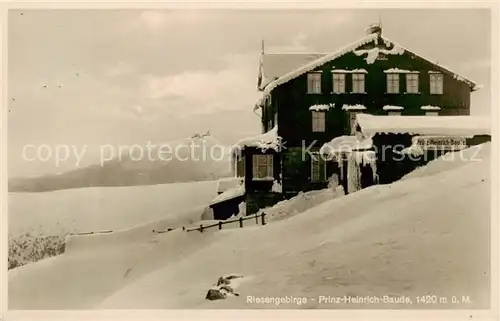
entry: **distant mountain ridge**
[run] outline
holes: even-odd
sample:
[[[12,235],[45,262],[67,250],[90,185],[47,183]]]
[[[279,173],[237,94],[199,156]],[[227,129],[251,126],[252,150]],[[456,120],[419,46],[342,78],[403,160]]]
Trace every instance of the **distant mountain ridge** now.
[[[193,137],[170,143],[165,143],[172,149],[177,148],[178,154],[170,159],[164,156],[164,161],[158,157],[158,144],[155,149],[151,149],[153,156],[150,160],[145,152],[145,158],[137,160],[126,154],[106,162],[102,165],[96,164],[62,173],[30,178],[9,178],[9,192],[40,192],[99,186],[101,187],[151,185],[181,182],[214,180],[231,175],[229,149],[228,147],[209,135],[194,135]]]

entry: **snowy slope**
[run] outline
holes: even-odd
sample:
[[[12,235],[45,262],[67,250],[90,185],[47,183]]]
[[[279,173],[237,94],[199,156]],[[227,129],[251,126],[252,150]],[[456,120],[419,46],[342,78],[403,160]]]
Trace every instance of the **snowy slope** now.
[[[210,136],[189,138],[171,142],[138,148],[124,149],[120,155],[108,161],[106,157],[112,156],[110,151],[103,152],[103,162],[56,175],[49,175],[41,177],[27,178],[10,178],[9,183],[9,192],[40,192],[87,187],[110,186],[127,186],[150,185],[183,182],[213,180],[231,175],[230,164],[229,146],[222,143]],[[118,150],[114,152],[118,154]]]
[[[34,235],[58,235],[71,232],[85,232],[110,229],[114,230],[128,228],[151,221],[175,215],[195,207],[206,206],[211,199],[216,196],[216,181],[180,183],[146,186],[122,187],[99,187],[39,193],[9,193],[9,235],[16,236],[27,233]]]
[[[418,305],[414,296],[428,294],[450,297],[468,295],[472,303],[459,307],[471,308],[484,307],[489,300],[489,268],[490,172],[490,143],[480,150],[481,160],[456,167],[450,162],[451,169],[430,175],[407,179],[388,185],[372,187],[325,202],[298,215],[270,222],[266,225],[204,233],[175,231],[155,236],[145,230],[128,231],[135,237],[112,234],[89,241],[96,236],[70,240],[67,253],[53,259],[41,261],[9,272],[9,306],[14,309],[127,308],[360,308],[429,308],[429,305]],[[319,303],[320,296],[408,295],[413,298],[413,305],[367,305]],[[239,274],[244,276],[236,290],[242,295],[220,301],[208,301],[204,299],[206,292],[221,275]],[[308,298],[305,304],[252,304],[246,302],[248,296],[266,297],[289,296]]]

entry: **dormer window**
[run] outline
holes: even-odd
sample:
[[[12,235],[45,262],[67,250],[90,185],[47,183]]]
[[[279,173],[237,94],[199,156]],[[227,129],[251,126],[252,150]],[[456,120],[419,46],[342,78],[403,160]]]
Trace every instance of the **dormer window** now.
[[[363,73],[353,73],[352,76],[352,93],[365,93],[365,74]]]
[[[333,93],[339,94],[340,93],[345,93],[345,78],[346,74],[344,73],[335,73],[334,71],[333,76]]]
[[[310,93],[314,94],[321,93],[321,73],[319,72],[312,72],[307,74],[307,78],[308,84],[307,92]]]
[[[443,74],[441,73],[434,72],[429,74],[430,80],[430,94],[443,94]]]

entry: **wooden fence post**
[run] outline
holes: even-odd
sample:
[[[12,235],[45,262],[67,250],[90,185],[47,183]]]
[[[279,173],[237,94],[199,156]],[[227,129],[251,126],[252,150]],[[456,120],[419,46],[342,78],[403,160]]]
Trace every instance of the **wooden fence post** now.
[[[264,211],[261,216],[262,220],[262,225],[266,225],[265,219],[265,215],[266,215]]]
[[[222,221],[219,221],[218,224],[219,230],[223,229],[222,228]]]
[[[255,216],[256,223],[258,226],[258,213],[256,213]]]
[[[239,219],[239,223],[241,229],[243,226],[243,218],[241,217]]]
[[[200,232],[203,232],[203,226],[204,225],[200,224]]]

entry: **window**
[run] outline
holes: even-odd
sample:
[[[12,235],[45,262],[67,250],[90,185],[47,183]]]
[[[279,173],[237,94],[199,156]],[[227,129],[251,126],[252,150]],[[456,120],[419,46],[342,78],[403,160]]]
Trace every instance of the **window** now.
[[[443,94],[443,75],[439,73],[434,73],[430,74],[430,94]]]
[[[323,111],[312,111],[312,131],[315,132],[325,132],[325,119],[326,113]]]
[[[321,73],[310,73],[306,76],[308,76],[308,93],[321,93]]]
[[[262,155],[258,154],[260,155],[253,155],[253,178],[256,179],[273,179],[273,155]]]
[[[352,93],[365,93],[365,74],[361,74],[353,73],[352,76]]]
[[[236,176],[239,177],[244,177],[245,175],[245,163],[243,155],[242,157],[238,157],[236,161]]]
[[[409,93],[418,93],[419,91],[419,74],[413,73],[411,74],[406,74],[406,92]]]
[[[428,111],[424,114],[427,116],[437,116],[440,114],[436,111]]]
[[[333,73],[333,93],[345,93],[345,74],[343,73]]]
[[[388,73],[387,76],[387,93],[399,93],[399,74],[395,73]]]
[[[317,155],[311,155],[311,181],[315,181],[317,182],[321,181],[325,181],[327,180],[326,169],[326,163],[324,159],[321,156]]]

